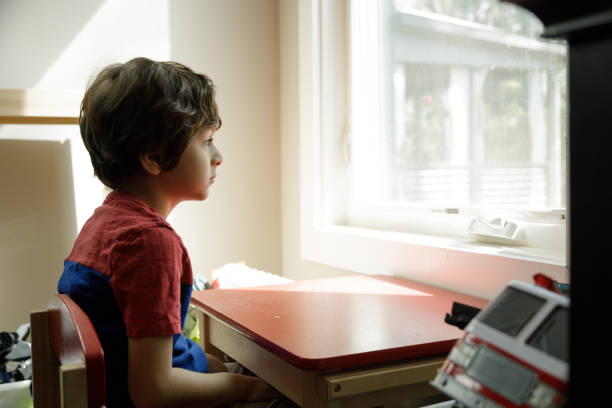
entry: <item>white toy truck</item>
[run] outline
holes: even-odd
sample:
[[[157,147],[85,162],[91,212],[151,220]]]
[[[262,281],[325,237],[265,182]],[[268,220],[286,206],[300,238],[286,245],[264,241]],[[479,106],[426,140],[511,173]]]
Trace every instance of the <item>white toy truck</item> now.
[[[515,407],[554,408],[564,406],[566,401],[569,369],[568,361],[569,313],[569,298],[542,287],[514,280],[485,308],[474,317],[465,328],[465,336],[455,344],[443,366],[431,384],[455,400],[455,407],[485,408],[498,407]]]

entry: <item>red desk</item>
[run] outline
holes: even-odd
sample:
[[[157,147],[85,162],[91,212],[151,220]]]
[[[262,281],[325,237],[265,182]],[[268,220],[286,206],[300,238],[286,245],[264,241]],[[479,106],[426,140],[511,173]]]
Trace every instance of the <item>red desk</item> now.
[[[193,292],[192,302],[200,312],[202,344],[208,352],[220,351],[230,356],[274,386],[302,407],[343,406],[370,406],[408,399],[425,397],[437,393],[428,384],[456,340],[462,336],[462,331],[443,322],[445,314],[450,312],[453,300],[481,308],[487,304],[485,300],[399,279],[380,276],[350,276],[257,287]]]

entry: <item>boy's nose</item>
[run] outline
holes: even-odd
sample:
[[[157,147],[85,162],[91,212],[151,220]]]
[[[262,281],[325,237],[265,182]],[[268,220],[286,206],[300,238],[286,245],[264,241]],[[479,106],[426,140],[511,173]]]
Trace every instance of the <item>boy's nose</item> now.
[[[220,153],[217,152],[213,157],[212,162],[213,165],[218,166],[222,164],[223,160],[223,159]]]

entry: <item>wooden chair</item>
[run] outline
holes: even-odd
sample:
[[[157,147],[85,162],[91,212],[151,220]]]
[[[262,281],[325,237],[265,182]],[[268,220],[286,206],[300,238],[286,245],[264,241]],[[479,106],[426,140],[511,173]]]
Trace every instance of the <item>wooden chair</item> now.
[[[33,376],[33,396],[35,408],[50,407],[100,407],[106,404],[105,368],[103,351],[96,332],[89,318],[84,312],[69,296],[62,294],[56,296],[49,304],[47,310],[34,312],[30,314],[31,322]]]

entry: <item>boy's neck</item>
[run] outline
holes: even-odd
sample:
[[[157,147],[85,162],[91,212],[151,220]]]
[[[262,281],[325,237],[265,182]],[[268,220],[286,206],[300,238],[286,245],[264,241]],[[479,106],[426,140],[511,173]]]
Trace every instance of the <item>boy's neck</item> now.
[[[129,193],[138,197],[146,203],[151,208],[156,211],[165,219],[166,219],[174,207],[174,206],[166,196],[160,191],[152,180],[148,177],[144,176],[145,177],[134,177],[124,180],[118,188],[120,190]]]

